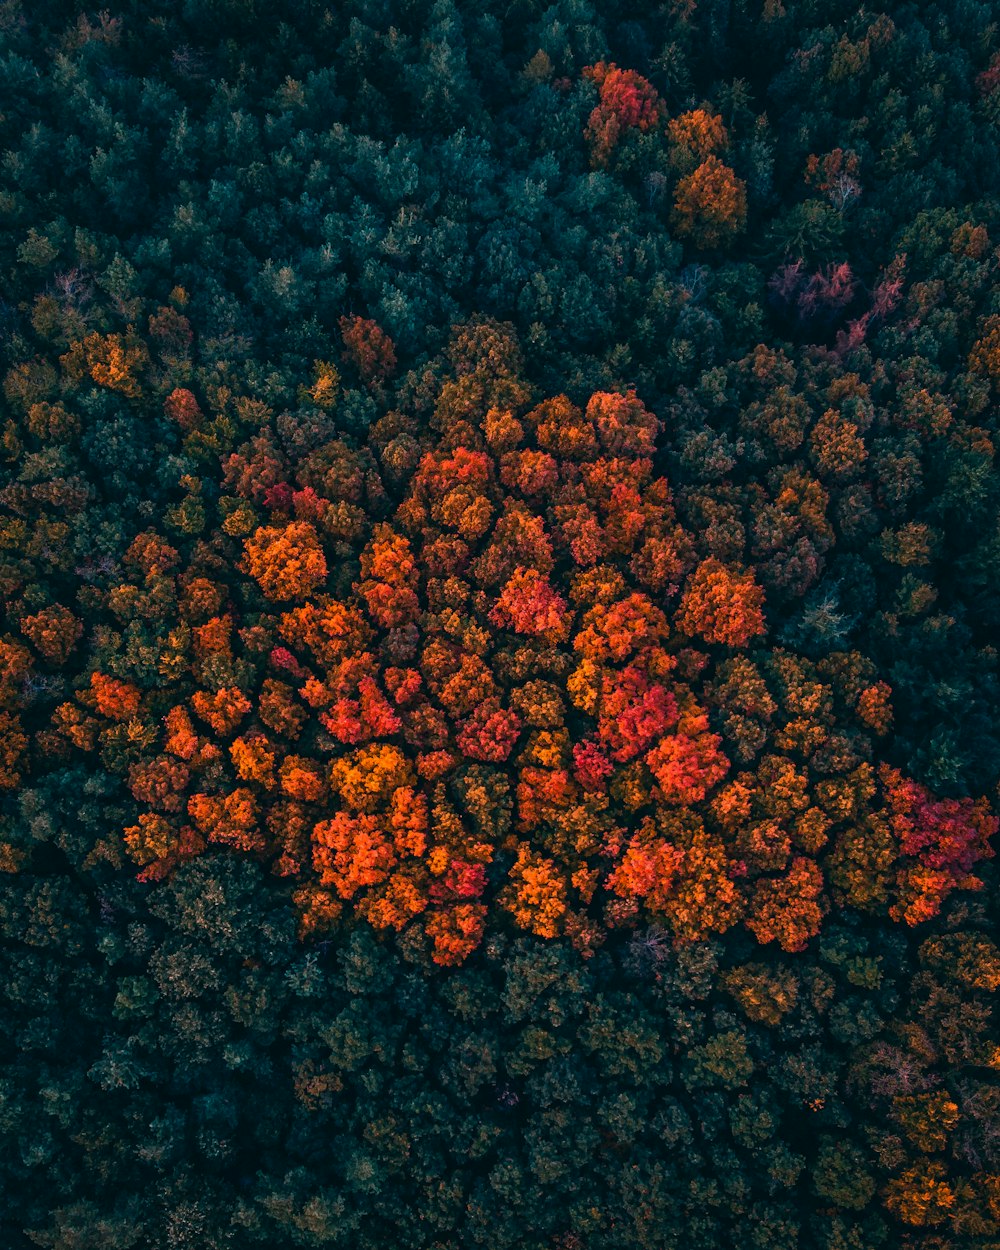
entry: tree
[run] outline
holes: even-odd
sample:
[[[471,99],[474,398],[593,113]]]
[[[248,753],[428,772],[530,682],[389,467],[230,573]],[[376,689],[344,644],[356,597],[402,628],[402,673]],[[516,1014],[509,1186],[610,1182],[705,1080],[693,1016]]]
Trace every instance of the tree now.
[[[917,1227],[932,1227],[942,1224],[947,1220],[956,1200],[955,1192],[945,1179],[947,1172],[945,1165],[939,1160],[932,1160],[911,1166],[887,1184],[885,1201],[888,1208],[904,1224]]]
[[[542,857],[523,843],[518,848],[516,861],[511,870],[506,905],[518,925],[543,938],[553,938],[560,932],[566,907],[566,887],[553,860]]]
[[[763,613],[764,593],[755,581],[752,572],[727,567],[713,557],[701,563],[690,578],[682,598],[676,624],[686,633],[702,637],[706,642],[744,648],[751,639],[765,633],[766,627]]]
[[[642,133],[658,125],[664,114],[664,106],[650,83],[633,70],[623,70],[613,63],[602,61],[584,68],[583,76],[597,86],[599,91],[599,102],[589,117],[585,135],[591,150],[591,162],[596,167],[605,166],[623,133],[633,127]]]
[[[268,599],[282,601],[305,598],[326,579],[328,570],[324,552],[314,527],[310,523],[294,521],[284,526],[261,526],[245,544],[247,567]]]
[[[393,343],[375,321],[356,316],[340,318],[338,323],[343,337],[345,359],[354,364],[362,381],[367,384],[385,381],[396,368],[396,355]]]
[[[785,951],[799,951],[804,949],[809,939],[818,933],[822,916],[821,898],[823,883],[822,871],[811,861],[803,857],[797,857],[792,860],[785,877],[765,878],[755,884],[746,923],[761,943],[776,941]]]
[[[712,114],[700,108],[688,111],[669,121],[667,127],[671,148],[670,157],[671,163],[682,176],[692,173],[708,156],[726,149],[729,144],[729,137],[720,115]]]
[[[745,228],[747,209],[745,184],[713,153],[707,157],[693,172],[681,178],[676,187],[671,223],[681,237],[689,239],[696,248],[703,251],[723,247]]]
[[[43,658],[56,666],[64,665],[83,632],[83,624],[69,609],[62,605],[57,604],[46,608],[35,614],[21,619],[21,632],[29,639]]]

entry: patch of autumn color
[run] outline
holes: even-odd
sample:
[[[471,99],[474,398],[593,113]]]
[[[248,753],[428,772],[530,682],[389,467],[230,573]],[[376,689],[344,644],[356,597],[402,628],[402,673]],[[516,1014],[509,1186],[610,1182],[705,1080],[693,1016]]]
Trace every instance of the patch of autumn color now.
[[[791,834],[781,821],[774,819],[749,821],[738,828],[733,845],[734,849],[746,863],[758,871],[780,871],[787,866],[792,844]]]
[[[920,961],[927,967],[945,969],[961,984],[990,993],[1000,990],[1000,948],[988,937],[981,933],[960,933],[928,938],[920,947]]]
[[[525,764],[533,764],[548,769],[558,769],[566,762],[569,743],[569,735],[565,729],[560,728],[553,730],[545,730],[532,733],[519,757]]]
[[[435,963],[445,966],[453,966],[461,963],[480,943],[484,929],[486,909],[482,904],[459,903],[428,914],[425,930],[432,941],[432,958]]]
[[[235,739],[229,749],[230,756],[238,777],[244,781],[257,783],[266,789],[271,789],[275,785],[274,770],[277,756],[271,749],[267,737],[258,731]]]
[[[856,424],[834,409],[829,409],[819,418],[809,436],[810,453],[817,470],[823,478],[843,482],[856,477],[868,457],[867,449]]]
[[[508,501],[491,534],[489,544],[475,562],[472,571],[476,584],[499,589],[518,567],[531,568],[544,575],[550,574],[554,566],[553,542],[546,526],[545,518],[529,508],[526,502]]]
[[[319,715],[320,724],[339,742],[352,745],[382,737],[395,735],[401,728],[400,719],[370,676],[364,676],[357,683],[356,698],[343,697],[332,701],[332,692],[312,681],[307,682],[301,693],[312,706],[322,707],[326,702],[330,706]],[[345,684],[350,687],[353,673],[345,673]]]
[[[887,820],[882,813],[865,813],[860,819],[847,825],[837,834],[833,854],[827,862],[831,880],[847,903],[863,910],[881,910],[886,907],[895,884],[894,868],[899,852]]]
[[[195,730],[187,710],[182,706],[176,706],[169,711],[164,718],[166,733],[164,740],[164,750],[180,759],[188,761],[194,758],[201,745],[201,740]]]
[[[522,424],[508,408],[490,407],[483,420],[483,434],[492,452],[496,454],[504,453],[518,446],[524,438],[524,428]]]
[[[372,541],[361,555],[362,581],[359,588],[374,623],[382,628],[396,628],[416,619],[421,608],[416,593],[418,575],[410,543],[404,536],[394,534],[389,526],[378,526]]]
[[[29,853],[23,848],[17,847],[6,841],[0,841],[0,873],[16,875],[29,859]]]
[[[265,678],[258,701],[257,713],[264,725],[279,734],[292,740],[297,739],[307,719],[307,711],[295,700],[293,688],[283,682],[270,678]]]
[[[187,805],[187,811],[197,829],[204,834],[208,841],[227,845],[243,851],[263,851],[266,844],[257,826],[258,816],[257,802],[252,792],[246,788],[236,788],[226,795],[214,796],[198,793],[191,796]]]
[[[375,321],[357,316],[342,316],[338,323],[344,343],[344,358],[355,366],[362,381],[366,383],[385,381],[396,369],[396,355],[393,342]]]
[[[822,905],[823,877],[821,870],[814,862],[803,857],[796,857],[785,874],[777,878],[762,878],[755,883],[745,923],[761,944],[776,941],[783,950],[793,952],[805,949],[809,939],[819,932],[823,911]]]
[[[561,932],[563,918],[566,908],[566,884],[554,861],[538,854],[523,842],[519,847],[515,863],[510,871],[510,883],[501,900],[519,926],[541,937],[553,938]]]
[[[721,739],[717,734],[701,733],[693,737],[681,732],[666,737],[646,755],[646,762],[657,782],[661,799],[666,803],[687,806],[701,802],[707,794],[728,772],[729,762],[720,749]]]
[[[29,649],[9,636],[0,638],[0,705],[13,708],[19,703],[23,684],[32,671],[33,661]]]
[[[552,587],[548,579],[536,570],[518,566],[506,584],[488,618],[500,628],[509,628],[522,635],[540,635],[555,638],[560,634],[567,614],[567,603]]]
[[[229,737],[249,712],[252,706],[250,701],[237,687],[225,687],[212,694],[202,691],[195,692],[191,698],[191,706],[198,716],[203,720],[219,735]]]
[[[467,758],[498,763],[505,761],[510,755],[521,731],[521,721],[515,712],[509,709],[503,709],[495,699],[488,699],[475,708],[471,716],[462,723],[456,735],[456,744]]]
[[[767,420],[803,459],[766,477],[751,517],[740,516],[724,490],[705,489],[706,540],[682,527],[656,457],[662,424],[631,391],[594,393],[582,408],[563,395],[538,403],[510,372],[511,340],[496,328],[468,329],[451,348],[456,368],[426,421],[393,411],[380,420],[372,445],[392,486],[395,511],[367,460],[326,445],[294,458],[267,423],[225,461],[226,489],[246,503],[244,565],[270,604],[216,581],[212,556],[199,548],[192,564],[150,532],[135,539],[109,603],[123,620],[161,595],[182,617],[157,662],[173,683],[190,662],[192,681],[140,719],[140,689],[105,675],[53,715],[52,742],[113,755],[125,742],[129,784],[145,815],[130,825],[125,844],[150,879],[211,841],[266,856],[274,874],[294,879],[304,935],[361,917],[378,929],[419,928],[438,964],[459,964],[479,942],[490,910],[542,938],[564,933],[580,950],[593,949],[601,926],[661,923],[679,943],[701,939],[744,921],[758,940],[796,951],[810,939],[832,899],[915,923],[971,877],[994,826],[984,806],[936,798],[896,775],[880,782],[871,760],[871,737],[891,726],[890,692],[873,661],[840,650],[813,662],[764,645],[764,589],[800,594],[832,541],[831,492],[809,472],[849,482],[867,420],[830,389],[817,424],[783,399]],[[905,527],[900,516],[882,538],[887,554],[911,558],[933,550],[932,533]],[[325,545],[350,567],[343,541],[360,557],[354,586],[327,594]],[[32,651],[18,646],[0,687],[14,709],[31,674]],[[716,119],[699,119],[685,114],[693,157],[708,163]],[[757,570],[697,553],[724,549],[751,550]],[[37,652],[46,630],[32,618],[22,628]],[[341,502],[361,517],[338,531]],[[158,750],[156,717],[169,703]],[[760,357],[762,379],[780,367]]]
[[[342,899],[350,899],[362,889],[380,884],[386,880],[397,861],[395,848],[375,816],[363,814],[354,816],[339,811],[331,818],[318,823],[313,830],[313,863],[322,885],[333,888]]]
[[[598,740],[616,763],[625,763],[645,751],[676,723],[678,718],[677,699],[664,685],[650,680],[640,667],[632,664],[619,673],[605,677],[598,707]]]
[[[325,794],[325,783],[321,772],[319,763],[297,755],[288,755],[282,763],[279,774],[280,786],[282,793],[300,802],[318,802]]]
[[[306,805],[288,798],[273,796],[265,815],[265,826],[272,843],[271,851],[278,854],[272,865],[272,871],[276,876],[297,877],[307,868],[311,857],[310,839],[315,816]]]
[[[22,731],[21,720],[15,715],[6,711],[0,711],[0,789],[16,789],[20,783],[21,777],[18,767],[28,748],[28,739]]]
[[[578,783],[588,792],[599,792],[606,789],[606,782],[613,774],[615,770],[607,756],[594,741],[584,741],[575,744],[573,748],[573,774]]]
[[[80,429],[79,418],[60,404],[42,402],[30,405],[26,421],[27,430],[43,442],[66,443]]]
[[[426,850],[429,827],[429,807],[426,795],[411,786],[402,786],[393,791],[389,803],[389,829],[398,853],[417,857],[422,856]]]
[[[339,918],[343,910],[343,906],[332,892],[314,883],[310,883],[293,892],[293,901],[299,914],[298,932],[301,940],[319,936],[329,931]]]
[[[533,728],[555,728],[563,725],[564,709],[560,689],[554,683],[540,680],[532,680],[511,691],[511,703],[527,725]]]
[[[710,114],[703,108],[688,111],[669,121],[666,128],[671,147],[671,164],[680,174],[688,174],[710,155],[728,148],[729,137],[720,115]]]
[[[981,374],[990,379],[996,387],[1000,387],[1000,315],[993,315],[986,318],[983,324],[981,335],[974,345],[969,357],[969,367],[973,372]]]
[[[179,601],[182,614],[186,620],[193,622],[200,620],[204,621],[217,616],[221,611],[226,598],[226,591],[207,577],[194,577],[189,579],[183,579],[183,588],[179,593]]]
[[[598,444],[592,422],[584,418],[584,413],[563,394],[552,399],[546,400],[527,413],[524,419],[526,424],[533,429],[539,448],[560,458],[575,461],[589,460],[598,453]]]
[[[624,661],[666,638],[668,631],[667,621],[663,612],[644,594],[634,593],[614,603],[593,608],[584,615],[582,627],[573,640],[573,647],[589,659],[600,663]]]
[[[138,823],[125,829],[124,836],[125,844],[132,859],[141,867],[166,858],[174,851],[176,844],[176,834],[172,825],[161,815],[154,813],[142,813],[138,818]]]
[[[995,854],[990,842],[1000,827],[1000,820],[992,815],[985,799],[935,799],[923,786],[906,778],[897,770],[882,766],[880,775],[886,794],[890,827],[904,859],[897,869],[898,901],[889,909],[893,918],[912,926],[937,914],[946,896],[954,889],[979,889],[983,882],[971,872],[978,862]]]
[[[309,523],[295,521],[283,526],[262,526],[244,544],[248,569],[268,599],[281,601],[306,598],[327,576],[327,565],[321,544],[313,526]]]
[[[689,240],[699,250],[709,250],[723,246],[744,229],[746,222],[747,204],[745,183],[715,155],[709,155],[693,172],[681,179],[676,188],[671,222],[678,235]]]
[[[293,1086],[295,1097],[308,1112],[327,1110],[333,1105],[334,1095],[343,1089],[343,1080],[335,1072],[323,1072],[316,1062],[308,1060],[293,1067]]]
[[[308,676],[299,690],[299,695],[312,709],[323,708],[329,705],[334,698],[333,691],[315,676]]]
[[[430,521],[472,537],[478,537],[485,533],[492,515],[492,506],[488,497],[493,476],[493,462],[485,453],[460,445],[450,452],[427,453],[422,458],[412,482],[409,496],[397,513],[397,518],[402,519],[404,528],[416,528]]]
[[[51,723],[55,734],[73,745],[77,750],[88,752],[95,749],[99,726],[95,719],[86,715],[76,704],[62,703],[53,711]],[[8,723],[20,724],[16,721],[10,722],[8,713],[2,713],[8,717]]]
[[[568,770],[560,769],[539,768],[528,765],[520,769],[516,791],[519,822],[519,828],[526,831],[549,818],[558,819],[559,814],[569,798],[571,779]]]
[[[725,932],[739,921],[745,907],[736,879],[738,869],[728,856],[721,840],[707,829],[701,820],[692,814],[685,813],[679,822],[661,821],[661,830],[671,843],[683,851],[683,860],[673,888],[663,899],[663,914],[679,941],[700,941],[710,934]]]
[[[315,380],[311,387],[306,388],[306,396],[309,401],[324,411],[332,409],[335,405],[340,391],[340,376],[333,363],[316,360],[313,368]]]
[[[641,584],[656,592],[670,594],[676,590],[690,559],[691,540],[678,526],[667,536],[651,536],[645,539],[630,561],[630,570]]]
[[[956,1200],[955,1192],[946,1179],[948,1173],[946,1164],[939,1160],[927,1160],[916,1164],[888,1183],[885,1192],[885,1205],[902,1222],[914,1227],[932,1227],[942,1224],[948,1219]]]
[[[528,497],[547,495],[557,484],[559,479],[558,461],[546,452],[533,450],[511,451],[502,457],[500,479],[506,486]]]
[[[923,523],[910,522],[895,529],[886,529],[880,536],[880,548],[882,556],[889,562],[905,568],[920,567],[930,564],[937,553],[940,536],[933,528]]]
[[[437,903],[453,901],[457,899],[471,899],[478,898],[483,894],[486,884],[486,871],[483,863],[473,863],[462,860],[450,860],[444,872],[430,885],[429,896],[432,901]],[[440,851],[442,859],[446,848],[435,848],[430,860],[432,867],[436,867],[435,859]]]
[[[57,666],[64,664],[83,631],[82,622],[67,608],[61,605],[52,605],[33,615],[22,618],[20,622],[21,631],[31,642],[42,657],[50,663]]]
[[[822,157],[811,153],[806,162],[805,181],[823,193],[838,211],[842,212],[847,205],[861,194],[860,169],[860,159],[854,151],[837,147]]]
[[[757,584],[751,571],[740,570],[723,564],[714,558],[709,558],[700,564],[688,581],[676,619],[677,627],[689,635],[696,635],[710,643],[734,647],[745,647],[750,640],[763,634],[766,628],[763,612],[764,592]]]
[[[892,724],[891,687],[886,683],[881,681],[864,689],[858,697],[857,709],[860,720],[879,735],[885,734]]]
[[[684,852],[677,846],[655,835],[655,825],[647,818],[642,831],[632,837],[607,881],[607,887],[622,897],[642,898],[652,912],[663,914],[667,912],[671,895],[685,860]]]
[[[141,391],[137,375],[148,362],[148,354],[141,340],[118,334],[102,335],[94,331],[80,342],[74,343],[60,361],[69,377],[80,377],[84,371],[98,384],[132,398],[140,397]]]
[[[405,874],[405,869],[398,869],[379,891],[368,894],[357,903],[358,911],[377,929],[391,928],[399,931],[429,906],[426,889]]]
[[[329,734],[338,742],[345,745],[355,745],[362,741],[364,732],[360,714],[360,705],[356,700],[340,699],[320,716],[320,722]]]
[[[596,168],[605,166],[623,133],[633,128],[642,132],[650,129],[658,124],[664,115],[664,107],[652,85],[634,70],[621,70],[616,64],[601,62],[584,68],[583,75],[597,85],[600,91],[599,102],[590,115],[584,136],[590,146],[592,163]]]
[[[189,389],[177,387],[173,390],[164,402],[164,411],[168,417],[179,425],[181,429],[188,433],[199,429],[203,426],[205,419],[196,397]]]
[[[480,708],[487,700],[496,699],[497,687],[488,665],[476,655],[458,651],[444,644],[437,645],[432,642],[424,650],[424,673],[431,690],[435,693],[444,709],[451,718],[464,718]]]
[[[392,666],[383,671],[383,679],[394,703],[399,707],[405,708],[413,703],[420,694],[423,684],[422,678],[419,672],[412,668]]]
[[[89,693],[81,699],[95,708],[99,714],[113,720],[125,721],[135,716],[140,706],[140,692],[136,686],[96,671],[91,676]]]
[[[951,1133],[960,1121],[959,1106],[944,1089],[908,1096],[895,1096],[892,1101],[892,1114],[912,1144],[925,1153],[943,1150],[947,1147]]]
[[[200,656],[219,654],[232,654],[232,619],[227,615],[213,617],[207,622],[192,629],[192,640],[195,653]]]
[[[653,454],[662,426],[660,419],[646,409],[634,390],[623,392],[595,392],[587,403],[585,415],[596,431],[602,446],[609,455],[616,457],[634,456],[645,457]]]
[[[373,738],[392,736],[401,729],[401,721],[371,677],[365,676],[358,682],[358,697],[361,721],[367,735]]]
[[[387,745],[374,745],[358,749],[350,755],[335,761],[330,770],[330,785],[347,807],[356,812],[372,812],[379,804],[387,802],[396,788],[412,786],[414,778],[411,764],[399,748]]]
[[[320,665],[327,668],[347,655],[363,651],[371,637],[371,629],[358,606],[321,598],[284,613],[279,620],[279,633],[290,645],[307,648]]]

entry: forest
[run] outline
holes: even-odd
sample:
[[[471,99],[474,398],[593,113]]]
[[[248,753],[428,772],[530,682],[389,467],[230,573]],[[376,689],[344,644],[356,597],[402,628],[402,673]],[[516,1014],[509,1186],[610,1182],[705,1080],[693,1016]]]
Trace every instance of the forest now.
[[[0,0],[0,934],[0,1246],[10,1250],[730,1250],[1000,1250],[1000,873],[1000,6],[986,0],[360,0]]]

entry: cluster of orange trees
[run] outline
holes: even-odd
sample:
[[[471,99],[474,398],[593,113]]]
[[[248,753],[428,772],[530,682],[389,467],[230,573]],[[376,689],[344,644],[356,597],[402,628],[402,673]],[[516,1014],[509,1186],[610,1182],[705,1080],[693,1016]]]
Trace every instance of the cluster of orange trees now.
[[[640,135],[658,130],[666,133],[668,160],[674,179],[674,207],[670,222],[678,236],[688,239],[699,249],[714,249],[733,240],[746,226],[747,202],[745,183],[719,155],[729,146],[729,137],[721,116],[701,108],[689,110],[667,121],[665,106],[651,83],[633,70],[623,70],[614,64],[600,62],[584,69],[584,76],[599,88],[599,100],[589,117],[586,133],[593,165],[599,169],[608,165],[619,142],[632,131]]]
[[[798,951],[819,931],[824,913],[845,903],[912,924],[935,914],[952,889],[977,887],[976,869],[998,824],[984,800],[939,798],[879,758],[879,742],[892,725],[892,690],[862,653],[839,649],[812,661],[773,641],[766,591],[752,566],[704,554],[679,519],[656,450],[663,423],[633,391],[595,393],[579,406],[562,394],[537,403],[523,380],[515,339],[499,323],[477,322],[455,336],[448,370],[428,396],[425,426],[401,409],[380,419],[364,452],[329,441],[294,464],[265,425],[225,457],[221,531],[181,550],[152,530],[137,536],[101,607],[117,619],[176,620],[143,680],[121,653],[97,663],[39,736],[47,753],[96,752],[125,774],[138,810],[123,839],[144,880],[158,879],[213,844],[260,857],[295,883],[303,933],[320,933],[356,914],[378,929],[424,932],[436,963],[460,963],[481,940],[490,907],[543,939],[565,934],[587,954],[609,928],[656,921],[687,942],[744,924],[759,941]],[[12,665],[30,666],[32,649],[52,664],[65,663],[83,628],[73,611],[56,604],[21,620],[22,641],[9,643]],[[141,348],[105,341],[80,350],[97,385],[129,394]],[[810,435],[835,472],[866,455],[857,426],[831,407]],[[174,388],[164,409],[196,446],[214,426],[192,391]],[[367,373],[393,355],[377,326],[350,323],[344,341]],[[172,524],[182,534],[204,521],[193,486]],[[318,363],[313,392],[336,394],[336,369]],[[12,726],[6,740],[11,765],[27,740]],[[259,421],[269,414],[238,398],[227,401]],[[786,506],[808,512],[810,487],[797,505],[789,482]],[[62,363],[67,375],[81,367],[73,351]]]

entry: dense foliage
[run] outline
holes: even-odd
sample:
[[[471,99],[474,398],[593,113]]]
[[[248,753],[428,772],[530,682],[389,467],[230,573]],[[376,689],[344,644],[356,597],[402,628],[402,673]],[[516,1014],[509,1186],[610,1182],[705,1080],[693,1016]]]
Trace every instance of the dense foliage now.
[[[0,595],[0,918],[7,961],[0,1036],[0,1243],[53,1250],[347,1246],[379,1250],[718,1250],[944,1250],[1000,1248],[1000,952],[996,925],[1000,575],[1000,17],[988,0],[799,1],[423,0],[117,2],[106,7],[0,2]]]

